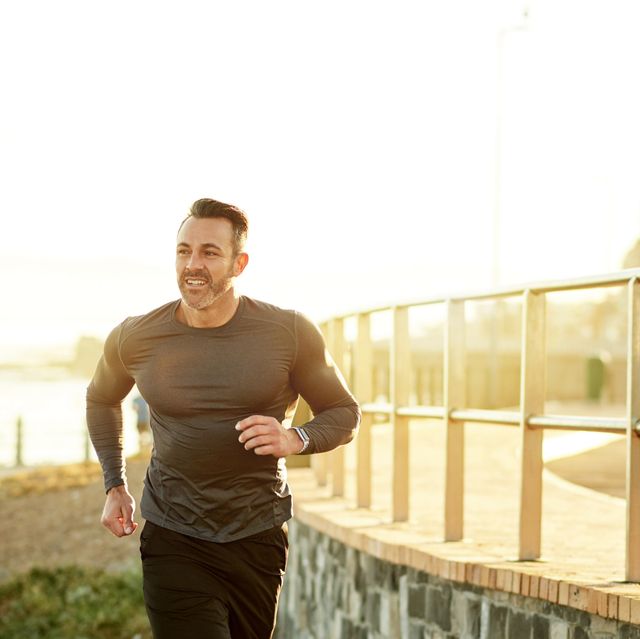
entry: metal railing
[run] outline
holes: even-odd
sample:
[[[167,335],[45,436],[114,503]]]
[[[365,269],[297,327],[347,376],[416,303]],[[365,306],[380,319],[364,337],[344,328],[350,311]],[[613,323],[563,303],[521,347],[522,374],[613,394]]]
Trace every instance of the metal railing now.
[[[374,414],[388,415],[393,430],[391,515],[394,521],[409,520],[410,473],[409,452],[410,442],[409,419],[441,419],[446,429],[445,456],[444,541],[457,541],[463,538],[464,516],[464,422],[516,425],[520,429],[519,560],[534,560],[541,556],[543,452],[542,439],[544,429],[614,433],[626,435],[626,580],[640,582],[640,444],[639,429],[640,405],[640,268],[616,273],[567,281],[545,282],[473,295],[434,299],[368,310],[331,319],[322,325],[329,349],[338,366],[343,367],[346,350],[344,321],[355,317],[358,335],[353,345],[355,364],[353,378],[354,391],[362,406],[363,418],[356,444],[356,498],[358,507],[371,508],[372,478],[372,429]],[[545,415],[546,321],[546,295],[550,293],[607,287],[627,286],[627,366],[626,417],[617,418]],[[465,306],[466,302],[522,298],[520,403],[518,411],[483,410],[466,407],[465,342]],[[444,339],[443,406],[410,406],[411,341],[409,327],[409,308],[443,304],[446,309]],[[373,403],[371,315],[382,311],[391,311],[393,320],[389,357],[390,385],[390,403]],[[339,448],[328,456],[315,456],[313,465],[319,484],[326,484],[330,473],[333,495],[343,496],[345,487],[345,449]]]

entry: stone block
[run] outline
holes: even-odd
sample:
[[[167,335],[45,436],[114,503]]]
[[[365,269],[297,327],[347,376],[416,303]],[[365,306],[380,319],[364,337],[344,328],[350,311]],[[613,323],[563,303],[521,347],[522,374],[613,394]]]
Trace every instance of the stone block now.
[[[390,564],[382,561],[375,558],[373,565],[373,583],[377,586],[381,588],[385,587],[388,580],[388,574],[390,570]]]
[[[366,602],[366,618],[372,627],[374,631],[379,632],[381,631],[380,618],[381,596],[379,591],[369,591],[369,593]]]
[[[590,629],[593,636],[594,634],[594,639],[608,639],[608,637],[617,637],[617,622],[612,620],[594,616],[591,619],[591,624]]]
[[[339,610],[334,610],[333,617],[331,623],[331,631],[329,635],[330,639],[345,639],[343,632],[343,616]]]
[[[465,639],[479,639],[481,635],[481,603],[479,599],[468,597],[466,600],[466,606],[464,622],[464,635]]]
[[[410,618],[415,618],[422,621],[426,621],[426,608],[427,604],[426,585],[410,585],[408,589],[408,614]]]
[[[481,601],[481,628],[480,635],[481,639],[487,639],[489,631],[489,625],[490,611],[491,605],[489,601],[485,597]]]
[[[432,586],[427,587],[426,610],[426,614],[425,618],[427,622],[436,624],[441,629],[447,631],[451,630],[451,602],[452,594],[450,586],[444,584],[440,587]]]
[[[517,612],[510,609],[508,615],[508,633],[507,635],[509,639],[529,639],[532,631],[532,619],[528,617],[524,612]]]
[[[365,598],[368,586],[368,581],[366,572],[363,567],[362,562],[358,561],[355,565],[353,579],[355,587],[362,595]]]
[[[532,623],[532,639],[549,639],[550,634],[549,629],[550,624],[548,618],[547,618],[537,614],[533,616]]]
[[[550,619],[549,635],[549,639],[569,639],[569,634],[570,626],[565,622],[560,620],[554,619]]]
[[[590,639],[589,634],[587,630],[579,626],[575,626],[573,629],[572,639]]]
[[[488,626],[488,631],[486,635],[482,635],[482,639],[506,639],[508,608],[500,606],[489,605]]]
[[[344,566],[346,561],[346,555],[347,547],[341,543],[336,540],[331,539],[329,543],[329,547],[328,551],[333,560],[339,564],[339,565]]]
[[[353,626],[350,639],[368,639],[371,635],[368,626],[364,624],[357,624]]]
[[[401,639],[409,639],[409,613],[408,611],[409,607],[408,600],[409,582],[408,575],[406,574],[399,579],[399,608],[401,632]]]
[[[397,592],[399,587],[399,580],[401,576],[405,574],[406,569],[400,565],[392,564],[390,573],[389,577],[390,579],[389,584],[389,588],[395,592]]]
[[[452,590],[451,609],[451,631],[454,636],[459,636],[464,630],[467,601],[467,597],[463,591],[461,591],[454,587]]]
[[[346,548],[346,553],[345,566],[350,577],[354,578],[355,572],[355,568],[358,563],[358,559],[359,551],[352,547],[348,546]]]
[[[349,599],[348,612],[350,617],[354,619],[360,620],[363,616],[363,598],[361,594],[355,588],[351,587],[349,590]]]
[[[618,634],[618,639],[640,639],[640,627],[628,624],[624,624],[619,627]]]
[[[587,628],[590,626],[590,621],[591,617],[588,613],[572,608],[555,604],[550,607],[550,614],[553,616],[579,626]]]
[[[413,622],[411,622],[409,628],[409,639],[425,639],[426,635],[425,628],[424,624]]]
[[[365,553],[359,553],[358,558],[359,563],[362,570],[367,576],[369,581],[373,580],[374,570],[374,564],[375,560],[372,556]]]
[[[395,593],[383,592],[381,599],[380,620],[380,625],[382,633],[389,637],[389,639],[399,639],[401,630],[400,629],[399,596]]]

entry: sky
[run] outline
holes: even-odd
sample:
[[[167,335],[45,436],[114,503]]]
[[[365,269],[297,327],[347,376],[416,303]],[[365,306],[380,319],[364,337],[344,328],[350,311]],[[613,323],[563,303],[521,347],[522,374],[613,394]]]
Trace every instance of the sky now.
[[[572,0],[408,2],[346,1],[110,2],[25,0],[0,4],[0,208],[3,229],[0,235],[0,362],[29,347],[73,343],[80,334],[102,337],[126,316],[143,313],[178,296],[173,267],[175,233],[192,200],[208,196],[241,206],[250,217],[249,266],[237,284],[243,293],[324,319],[336,313],[507,284],[579,276],[619,270],[624,254],[640,236],[640,92],[637,81],[639,5],[633,0]]]

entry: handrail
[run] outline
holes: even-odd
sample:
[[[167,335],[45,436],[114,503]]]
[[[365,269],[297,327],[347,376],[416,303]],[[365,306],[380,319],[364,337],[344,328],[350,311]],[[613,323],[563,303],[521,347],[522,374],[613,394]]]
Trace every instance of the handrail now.
[[[563,415],[531,415],[526,418],[526,425],[533,428],[553,430],[572,430],[607,433],[626,434],[627,424],[625,418]],[[497,425],[519,426],[521,422],[520,413],[513,411],[478,409],[452,409],[449,414],[450,419],[457,422],[482,423]],[[395,409],[396,415],[412,418],[443,419],[445,415],[445,407],[433,406],[415,405],[417,406],[399,407]],[[372,403],[361,406],[362,413],[389,415],[394,413],[394,406],[389,403]],[[640,419],[634,425],[634,429],[640,436]]]
[[[542,434],[545,429],[626,434],[627,448],[627,470],[626,581],[640,581],[640,412],[640,269],[628,269],[623,271],[586,277],[521,285],[465,295],[455,295],[386,306],[342,315],[322,323],[327,342],[338,366],[343,366],[347,352],[343,322],[351,317],[357,320],[357,339],[350,354],[354,376],[354,391],[361,404],[363,417],[357,444],[357,506],[364,508],[371,507],[371,430],[375,414],[389,416],[393,430],[392,513],[395,522],[409,519],[409,477],[410,419],[440,419],[446,428],[445,465],[445,541],[463,539],[464,462],[464,422],[500,424],[519,427],[521,440],[519,558],[523,560],[538,559],[541,553],[542,495]],[[545,351],[546,317],[546,297],[549,293],[611,286],[627,286],[627,409],[625,418],[544,414],[546,362]],[[521,296],[523,303],[520,406],[518,411],[477,409],[466,405],[465,302],[500,299]],[[446,309],[444,339],[443,406],[410,406],[411,337],[409,331],[409,309],[441,303]],[[373,347],[370,331],[371,314],[391,310],[393,322],[389,359],[390,381],[389,403],[375,402],[372,379]],[[344,490],[344,452],[339,449],[331,454],[331,470],[326,455],[314,456],[313,464],[320,483],[331,474],[333,495],[342,495]]]
[[[487,301],[519,296],[528,291],[537,294],[541,294],[618,286],[628,283],[632,278],[640,278],[640,268],[633,268],[607,274],[603,274],[586,277],[530,283],[501,288],[491,291],[470,292],[466,294],[457,294],[403,302],[380,306],[365,310],[347,312],[333,317],[326,321],[350,318],[365,313],[369,315],[397,309],[443,304],[449,301],[459,302],[476,301]]]

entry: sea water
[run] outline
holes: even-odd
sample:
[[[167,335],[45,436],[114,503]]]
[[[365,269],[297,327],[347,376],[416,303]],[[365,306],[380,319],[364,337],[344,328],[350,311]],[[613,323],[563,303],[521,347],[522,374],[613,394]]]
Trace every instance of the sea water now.
[[[17,421],[22,421],[22,462],[27,466],[46,464],[60,464],[84,461],[88,453],[89,459],[96,460],[95,453],[88,441],[85,416],[85,398],[88,379],[71,375],[65,368],[26,368],[20,369],[0,370],[0,467],[7,468],[16,465]],[[131,405],[131,399],[135,394],[135,390],[123,402],[125,454],[129,455],[138,451],[138,440],[135,414]]]

